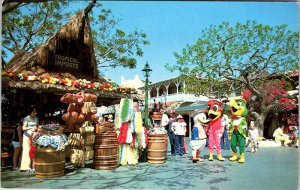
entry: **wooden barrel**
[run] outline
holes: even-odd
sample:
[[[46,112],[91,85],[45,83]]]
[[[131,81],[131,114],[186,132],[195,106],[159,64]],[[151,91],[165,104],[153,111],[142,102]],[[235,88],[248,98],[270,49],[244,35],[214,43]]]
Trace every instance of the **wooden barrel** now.
[[[148,157],[148,162],[154,164],[160,164],[165,162],[166,160],[167,149],[168,143],[168,138],[167,134],[152,134],[148,136],[148,141],[147,150],[148,154],[147,159]]]
[[[106,131],[105,133],[97,134],[96,133],[94,148],[94,154],[93,161],[94,169],[101,170],[112,170],[118,167],[118,147],[117,136],[116,132],[112,131]]]
[[[36,177],[39,178],[49,178],[62,176],[64,175],[65,165],[65,151],[58,151],[50,147],[42,147],[38,146],[36,147],[35,156],[35,161]]]
[[[162,118],[162,114],[159,112],[153,112],[151,118],[154,120],[161,120]]]

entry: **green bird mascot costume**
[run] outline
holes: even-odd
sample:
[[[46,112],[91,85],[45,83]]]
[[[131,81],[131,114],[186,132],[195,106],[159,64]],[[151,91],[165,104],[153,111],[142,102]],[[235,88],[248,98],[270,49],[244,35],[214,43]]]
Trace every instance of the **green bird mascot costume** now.
[[[233,97],[235,98],[231,98],[229,104],[232,116],[232,119],[230,123],[229,129],[232,135],[231,138],[231,148],[233,152],[233,156],[228,160],[233,161],[237,161],[237,159],[239,163],[244,163],[245,161],[245,157],[244,153],[245,147],[247,124],[245,117],[247,116],[248,112],[247,108],[246,107],[246,102],[243,98],[239,97]],[[238,159],[237,152],[237,144],[239,147],[240,155],[240,159]]]

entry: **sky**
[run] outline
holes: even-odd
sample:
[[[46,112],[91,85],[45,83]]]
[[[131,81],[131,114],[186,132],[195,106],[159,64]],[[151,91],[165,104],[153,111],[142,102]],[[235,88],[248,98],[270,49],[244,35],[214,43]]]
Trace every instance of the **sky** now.
[[[125,69],[123,68],[109,69],[103,72],[114,81],[120,84],[122,74],[126,80],[133,79],[136,74],[144,81],[144,77],[141,71],[145,65],[147,60],[152,70],[149,80],[154,83],[179,76],[179,72],[171,72],[165,69],[165,63],[175,64],[176,60],[174,56],[174,52],[180,53],[187,44],[191,45],[195,43],[200,36],[203,29],[208,28],[212,25],[218,25],[225,21],[233,25],[237,22],[245,23],[248,20],[255,20],[259,23],[273,26],[283,24],[287,24],[290,30],[295,31],[299,31],[299,13],[298,4],[294,2],[240,2],[197,2],[193,1],[185,2],[181,1],[169,2],[171,1],[164,2],[160,1],[154,2],[138,1],[112,1],[107,2],[103,2],[104,8],[108,8],[112,10],[113,15],[117,18],[122,19],[118,27],[127,32],[137,29],[142,31],[147,34],[147,38],[151,45],[143,47],[144,54],[143,57],[137,57],[137,64],[136,69]]]

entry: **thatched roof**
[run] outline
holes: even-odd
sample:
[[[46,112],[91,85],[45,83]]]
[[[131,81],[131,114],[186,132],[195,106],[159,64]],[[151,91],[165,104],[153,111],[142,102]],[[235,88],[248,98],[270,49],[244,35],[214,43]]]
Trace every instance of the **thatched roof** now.
[[[90,51],[91,69],[88,71],[89,75],[81,73],[80,72],[80,78],[84,78],[90,80],[94,79],[100,82],[107,82],[103,77],[99,76],[99,73],[97,69],[97,64],[93,47],[93,43],[90,26],[89,25],[88,17],[85,17],[84,11],[76,13],[73,17],[70,18],[69,22],[59,29],[58,32],[51,37],[44,43],[30,52],[20,52],[15,55],[10,61],[4,70],[16,73],[34,74],[39,76],[44,74],[53,75],[58,75],[61,77],[68,77],[74,80],[79,78],[77,74],[79,73],[63,72],[57,71],[57,73],[47,71],[43,68],[48,65],[48,52],[55,52],[58,45],[61,39],[74,40],[78,40],[80,36],[80,32],[83,27],[84,29],[84,35],[83,40],[84,44],[90,47],[91,53]],[[84,22],[84,27],[81,26]]]
[[[119,99],[127,96],[132,93],[130,89],[124,89],[116,87],[111,88],[106,86],[107,84],[111,86],[109,82],[99,75],[93,44],[92,36],[88,18],[83,11],[77,13],[62,27],[51,37],[44,43],[30,52],[20,52],[15,55],[4,69],[2,72],[2,88],[11,88],[33,90],[52,92],[62,94],[66,92],[70,92],[74,93],[82,90],[96,94],[100,97]],[[75,71],[66,71],[58,69],[49,69],[48,56],[49,52],[56,52],[57,47],[61,47],[61,40],[66,40],[68,41],[73,40],[77,41],[78,40],[83,43],[84,47],[88,47],[88,55],[90,65],[85,72]],[[138,95],[131,95],[131,98],[136,99],[140,99]],[[87,84],[97,85],[97,87],[83,86]],[[52,82],[54,78],[57,82]],[[83,78],[85,83],[81,83]],[[82,33],[82,28],[85,31]],[[78,83],[75,85],[72,83]]]

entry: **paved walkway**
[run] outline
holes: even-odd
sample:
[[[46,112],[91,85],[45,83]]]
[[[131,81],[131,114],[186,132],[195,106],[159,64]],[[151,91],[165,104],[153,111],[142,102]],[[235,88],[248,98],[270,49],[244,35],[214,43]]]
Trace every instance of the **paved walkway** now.
[[[190,190],[188,189],[233,190],[237,189],[244,190],[262,189],[265,190],[281,190],[283,189],[294,190],[298,189],[298,165],[299,149],[292,147],[261,147],[256,154],[251,153],[249,148],[246,149],[246,163],[242,164],[235,162],[231,162],[227,159],[231,156],[231,151],[227,150],[223,150],[223,155],[226,159],[223,163],[215,159],[211,162],[207,160],[208,156],[207,148],[202,152],[206,160],[202,163],[193,164],[190,159],[190,155],[179,157],[172,156],[168,154],[166,163],[157,165],[141,162],[135,166],[122,166],[112,171],[97,170],[91,169],[92,161],[89,161],[85,168],[75,169],[70,165],[67,166],[64,176],[57,178],[41,180],[36,178],[33,174],[16,171],[9,169],[2,168],[1,175],[2,188],[26,188],[37,189],[41,188],[70,189],[183,189]]]

